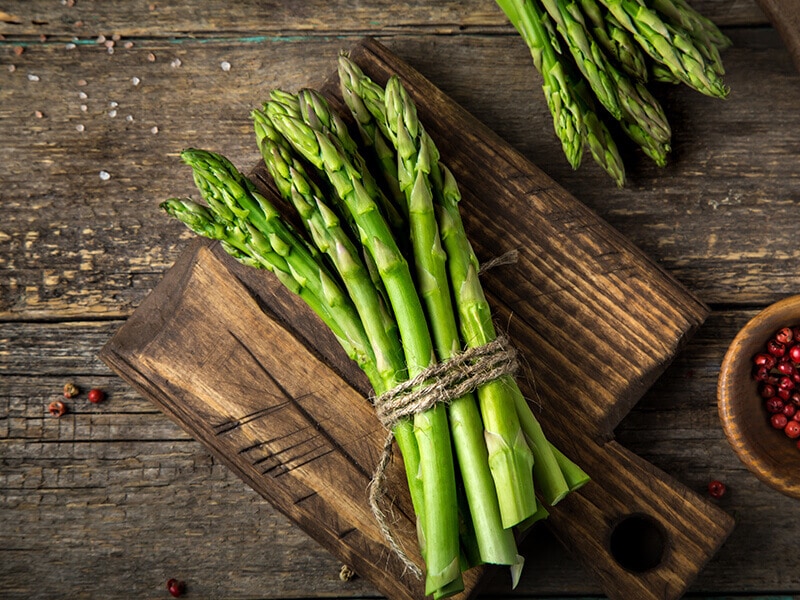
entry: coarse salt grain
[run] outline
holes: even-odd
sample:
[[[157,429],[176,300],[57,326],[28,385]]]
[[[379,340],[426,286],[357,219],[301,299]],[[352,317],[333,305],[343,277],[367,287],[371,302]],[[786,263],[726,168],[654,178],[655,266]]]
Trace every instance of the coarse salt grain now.
[[[112,176],[106,171],[102,170],[99,172],[99,176],[101,180],[105,181],[109,180]]]
[[[112,118],[113,118],[117,116],[117,110],[111,109],[113,110],[108,111],[108,116]]]
[[[159,132],[159,128],[157,126],[153,126],[150,130],[152,134],[156,134]]]
[[[68,50],[72,50],[76,48],[77,47],[75,43],[70,42],[70,43],[65,44],[65,49]]]
[[[77,85],[80,86],[85,86],[87,85],[87,81],[85,79],[81,79],[77,81]]]
[[[222,61],[220,64],[221,69],[226,72],[227,72],[231,70],[231,64],[227,61]]]
[[[87,112],[88,108],[87,105],[83,104],[81,105],[80,106],[80,110],[83,112]]]
[[[155,54],[151,53],[149,53],[147,57],[147,60],[150,62],[154,62],[156,61],[156,57]]]
[[[110,101],[109,103],[109,107],[111,108],[115,108],[119,106],[118,102],[114,101]]]
[[[28,76],[27,77],[29,81],[36,82],[40,81],[40,77],[34,74],[28,74]]]
[[[107,53],[110,54],[114,54],[114,48],[112,47],[107,47]]]
[[[124,44],[124,48],[126,49],[130,49],[134,47],[134,43],[131,41],[126,41]]]
[[[134,121],[134,117],[131,115],[127,115],[126,117],[126,121],[128,122],[132,122]]]
[[[178,58],[176,58],[171,61],[170,66],[174,68],[180,67],[182,63],[180,59]]]
[[[139,85],[141,81],[138,77],[135,76],[131,78],[131,81],[132,85],[137,86]]]
[[[78,132],[82,132],[86,129],[85,128],[83,124],[80,124],[76,125],[76,129]]]
[[[87,99],[88,97],[88,96],[85,92],[81,91],[80,93],[79,91],[79,98],[82,99]]]
[[[35,117],[40,119],[44,117],[44,114],[42,113],[43,112],[38,110],[34,112]]]
[[[121,39],[121,35],[118,33],[116,33],[112,35],[112,40],[115,41],[120,41]]]
[[[8,71],[12,73],[16,71],[16,66],[12,64],[11,63],[8,67]]]
[[[96,39],[96,43],[100,44],[104,44],[106,42],[106,38],[105,36],[101,34]]]

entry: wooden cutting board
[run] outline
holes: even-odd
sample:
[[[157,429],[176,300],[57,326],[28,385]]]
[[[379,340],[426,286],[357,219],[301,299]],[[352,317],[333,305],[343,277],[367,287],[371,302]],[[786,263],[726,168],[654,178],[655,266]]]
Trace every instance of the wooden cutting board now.
[[[420,116],[462,186],[465,224],[481,261],[518,250],[518,262],[488,271],[483,280],[499,326],[508,332],[528,366],[520,383],[550,438],[592,476],[592,482],[553,508],[548,523],[558,538],[594,573],[610,598],[645,600],[679,598],[732,531],[732,517],[612,440],[614,428],[663,371],[707,315],[709,309],[633,245],[433,85],[375,41],[367,38],[350,55],[378,83],[397,73],[419,105]],[[102,359],[305,531],[390,598],[423,598],[422,588],[386,547],[367,505],[366,490],[385,436],[366,399],[368,385],[315,315],[277,283],[270,274],[237,264],[214,243],[197,240],[188,247],[164,278],[101,352]],[[401,459],[395,458],[389,473],[395,530],[407,551],[420,563]],[[463,599],[475,595],[485,578],[485,569],[468,571]],[[266,181],[262,164],[251,175],[265,193],[277,197]],[[337,102],[335,75],[321,88]]]

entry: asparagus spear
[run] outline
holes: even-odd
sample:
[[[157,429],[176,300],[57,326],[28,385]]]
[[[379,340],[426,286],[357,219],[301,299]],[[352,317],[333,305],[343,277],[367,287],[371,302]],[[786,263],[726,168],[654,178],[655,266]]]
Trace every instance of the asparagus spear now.
[[[591,25],[591,31],[598,42],[610,56],[614,57],[626,73],[641,81],[647,81],[648,73],[644,56],[640,48],[635,43],[630,35],[611,14],[601,8],[595,0],[580,0],[581,9]]]
[[[274,272],[283,284],[303,298],[331,329],[350,357],[371,377],[377,377],[375,359],[362,324],[352,303],[337,280],[309,249],[309,244],[298,236],[269,201],[255,190],[254,186],[223,156],[203,150],[189,149],[182,153],[183,160],[191,167],[201,193],[209,204],[208,209],[190,201],[170,200],[162,204],[162,208],[201,235],[224,241],[226,249],[238,259],[251,265],[258,264]]]
[[[676,78],[700,92],[710,96],[724,98],[728,93],[728,89],[722,81],[714,66],[708,63],[689,36],[685,33],[674,28],[669,27],[655,11],[636,0],[599,0],[634,37],[643,49],[651,58],[667,67]]]
[[[338,73],[340,80],[340,89],[344,100],[355,120],[363,142],[367,148],[371,148],[386,186],[390,193],[395,204],[403,210],[407,209],[403,192],[400,189],[398,178],[396,156],[381,128],[381,124],[376,121],[357,91],[358,81],[358,74],[350,71],[350,62],[345,54],[340,54]],[[376,101],[380,104],[383,100],[383,91],[379,86],[375,86]]]
[[[385,92],[385,123],[398,157],[398,180],[407,200],[407,208],[418,286],[430,320],[439,360],[449,360],[462,349],[452,301],[446,266],[446,255],[442,247],[434,210],[431,171],[439,168],[433,164],[427,135],[418,120],[415,106],[397,77],[393,76],[388,82]],[[512,565],[517,562],[516,544],[511,531],[504,528],[505,523],[522,521],[535,511],[536,503],[530,476],[532,457],[527,447],[521,449],[523,456],[508,459],[512,469],[501,482],[503,500],[499,503],[489,464],[491,460],[483,438],[483,426],[474,395],[468,394],[452,401],[448,407],[453,438],[481,558],[484,562]],[[505,519],[500,517],[502,508],[506,509]]]
[[[498,4],[526,42],[529,48],[535,67],[543,77],[543,89],[548,106],[553,117],[555,130],[561,142],[564,153],[571,166],[575,169],[580,165],[583,149],[582,116],[571,93],[571,88],[562,63],[558,58],[542,23],[541,14],[537,13],[538,9],[530,3],[523,0],[496,0]]]
[[[356,246],[342,227],[337,216],[324,200],[321,191],[307,174],[301,162],[294,155],[288,142],[275,129],[269,117],[263,111],[253,110],[252,116],[260,151],[273,180],[284,199],[290,201],[306,224],[318,248],[330,257],[344,283],[364,325],[365,331],[376,358],[376,367],[379,377],[371,381],[375,393],[379,395],[393,388],[405,378],[405,364],[394,318],[388,313],[381,295],[372,283]],[[412,502],[417,518],[424,524],[424,500],[419,472],[419,454],[411,422],[405,418],[392,429],[403,456]]]
[[[271,114],[268,104],[267,109],[276,127],[300,154],[326,176],[355,220],[363,243],[373,256],[397,320],[405,354],[409,378],[415,377],[435,361],[433,347],[424,312],[408,265],[374,199],[367,194],[358,171],[335,140],[324,132],[314,130],[307,123],[285,114]],[[458,538],[458,517],[455,487],[455,475],[445,406],[439,405],[414,416],[415,432],[420,451],[420,466],[422,473],[425,513],[426,589],[441,589],[460,578]]]
[[[719,51],[731,46],[731,40],[721,32],[713,22],[696,11],[684,0],[654,0],[652,7],[663,15],[675,28],[686,30],[696,43],[698,49],[719,75],[725,75]]]
[[[468,347],[481,347],[497,338],[491,317],[491,311],[478,278],[478,262],[463,226],[458,206],[460,194],[456,181],[449,169],[439,161],[439,153],[432,139],[418,123],[413,123],[413,113],[406,112],[402,123],[411,131],[417,131],[427,149],[431,180],[434,189],[433,198],[436,206],[441,240],[447,256],[448,275],[458,315],[461,338]],[[523,397],[513,377],[507,376],[478,388],[478,394],[485,426],[488,431],[487,445],[499,443],[499,436],[493,433],[493,418],[503,419],[498,428],[507,427],[509,423],[518,423],[520,407],[517,399]],[[545,501],[551,504],[557,501],[570,490],[553,453],[552,447],[539,427],[529,427],[534,459],[534,475],[544,481]],[[370,102],[364,102],[378,122],[391,123],[374,100],[375,85],[352,63],[348,68],[348,84],[357,90],[370,90]],[[517,425],[512,435],[502,436],[513,444],[526,444],[525,436],[529,433]],[[403,161],[399,160],[399,181],[411,180],[410,176],[403,177]],[[528,407],[524,418],[537,422]],[[502,408],[496,406],[485,411],[483,407],[493,403],[502,404]],[[356,77],[360,84],[352,85],[352,76]],[[392,101],[387,99],[385,103],[387,108]],[[343,60],[340,56],[340,71]]]
[[[344,154],[357,170],[366,191],[376,202],[395,233],[403,231],[404,219],[396,207],[386,196],[373,176],[357,144],[350,135],[345,124],[336,112],[331,110],[326,100],[315,90],[303,89],[296,96],[286,92],[272,93],[272,100],[269,104],[269,110],[273,112],[280,111],[302,120],[314,130],[327,134],[338,143]]]
[[[478,277],[479,264],[465,231],[458,207],[461,196],[454,176],[444,165],[440,165],[443,175],[441,192],[435,196],[439,204],[439,222],[443,243],[448,256],[449,275],[460,320],[461,335],[470,347],[477,347],[493,341],[497,335],[491,317],[491,311]],[[510,403],[520,422],[519,434],[530,447],[534,457],[533,474],[537,489],[547,504],[553,505],[568,493],[569,487],[541,428],[524,399],[514,377],[507,376],[479,388],[478,393],[483,406],[482,393],[496,400],[502,398],[503,403]],[[497,442],[493,435],[486,440],[489,444]],[[500,414],[507,414],[505,409]]]
[[[620,187],[625,181],[624,167],[616,146],[608,130],[596,114],[593,99],[586,89],[586,84],[574,71],[568,61],[560,58],[560,49],[553,26],[548,16],[536,3],[525,0],[496,0],[498,4],[521,35],[530,49],[534,64],[543,77],[545,96],[554,118],[555,129],[562,142],[562,147],[574,169],[580,163],[580,154],[575,163],[570,156],[570,150],[577,148],[574,137],[576,133],[581,151],[585,142],[588,146],[594,158],[611,176]]]
[[[600,103],[618,120],[626,124],[634,125],[655,141],[663,143],[668,142],[671,134],[670,128],[662,108],[658,102],[641,83],[633,82],[611,63],[588,31],[579,6],[574,0],[541,0],[580,70],[591,87]]]

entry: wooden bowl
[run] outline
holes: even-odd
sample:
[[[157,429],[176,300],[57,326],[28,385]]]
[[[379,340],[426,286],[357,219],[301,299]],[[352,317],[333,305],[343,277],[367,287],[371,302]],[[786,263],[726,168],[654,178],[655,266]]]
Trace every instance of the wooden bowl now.
[[[765,483],[788,496],[800,498],[800,451],[793,440],[771,426],[762,399],[759,395],[757,383],[752,376],[754,355],[762,352],[768,339],[783,327],[800,325],[800,296],[792,296],[770,306],[751,319],[733,340],[722,362],[718,383],[718,410],[725,433],[732,447],[746,467]]]

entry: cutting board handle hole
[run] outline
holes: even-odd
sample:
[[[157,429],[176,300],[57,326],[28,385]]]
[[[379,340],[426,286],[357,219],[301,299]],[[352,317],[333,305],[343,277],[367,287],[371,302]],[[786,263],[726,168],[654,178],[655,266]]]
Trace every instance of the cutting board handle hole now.
[[[666,544],[666,537],[663,527],[650,516],[642,514],[633,514],[624,517],[616,523],[611,532],[609,540],[610,552],[619,565],[631,572],[642,573],[657,567],[662,561]]]

